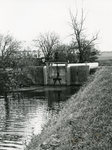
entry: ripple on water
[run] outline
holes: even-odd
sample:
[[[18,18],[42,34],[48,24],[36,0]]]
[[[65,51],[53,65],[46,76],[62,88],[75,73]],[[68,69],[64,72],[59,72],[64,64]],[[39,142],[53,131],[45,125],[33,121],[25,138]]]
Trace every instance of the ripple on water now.
[[[31,138],[32,134],[39,134],[41,131],[43,126],[49,118],[56,114],[60,111],[61,106],[62,102],[64,105],[64,103],[67,98],[65,97],[72,94],[68,93],[67,92],[67,91],[58,91],[48,91],[48,94],[47,91],[46,91],[41,93],[37,91],[31,93],[29,92],[24,95],[22,95],[22,97],[15,96],[15,98],[11,98],[11,97],[6,101],[4,98],[0,99],[0,150],[24,150],[24,143],[27,143],[23,141],[25,141],[29,142]],[[65,90],[67,88],[63,89]]]
[[[22,150],[23,149],[22,136],[15,134],[8,133],[10,134],[5,133],[1,133],[0,137],[0,150],[1,150],[1,148],[4,149],[10,150],[10,149],[14,150],[12,149],[21,149]]]

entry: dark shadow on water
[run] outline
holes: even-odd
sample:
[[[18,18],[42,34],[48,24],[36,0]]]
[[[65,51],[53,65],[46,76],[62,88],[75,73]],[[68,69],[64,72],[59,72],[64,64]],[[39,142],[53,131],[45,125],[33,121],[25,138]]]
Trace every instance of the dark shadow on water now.
[[[57,109],[59,110],[61,109],[60,105],[66,101],[68,99],[79,90],[80,86],[56,86],[54,87],[47,87],[41,90],[36,90],[28,92],[24,92],[21,94],[25,95],[23,96],[28,98],[31,99],[41,99],[47,101],[48,105],[47,111],[48,110],[53,110]]]

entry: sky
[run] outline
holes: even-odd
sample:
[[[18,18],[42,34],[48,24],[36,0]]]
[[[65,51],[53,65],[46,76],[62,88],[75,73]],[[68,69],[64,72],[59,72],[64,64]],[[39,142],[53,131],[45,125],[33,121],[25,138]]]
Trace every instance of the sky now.
[[[111,43],[112,35],[112,21],[111,17],[112,11],[112,0],[83,0],[83,4],[81,0],[0,0],[0,33],[5,34],[9,33],[13,35],[17,39],[27,43],[35,39],[41,33],[43,34],[47,32],[54,32],[60,36],[60,40],[64,43],[69,43],[71,39],[71,36],[70,36],[73,32],[69,24],[71,20],[70,19],[70,15],[69,11],[70,9],[75,16],[76,9],[78,10],[78,14],[80,15],[80,11],[83,5],[84,13],[85,17],[86,15],[86,19],[84,23],[85,33],[88,39],[92,39],[90,38],[98,32],[99,32],[99,36],[97,42],[98,49],[101,51],[112,51],[112,41]]]

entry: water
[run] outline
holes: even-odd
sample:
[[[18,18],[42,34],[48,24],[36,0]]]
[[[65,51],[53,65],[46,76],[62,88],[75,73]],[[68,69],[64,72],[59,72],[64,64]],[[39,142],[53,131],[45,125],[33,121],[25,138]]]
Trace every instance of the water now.
[[[49,118],[58,113],[63,106],[66,100],[73,94],[78,91],[79,87],[75,87],[71,86],[72,87],[42,87],[36,90],[32,91],[22,92],[18,92],[13,95],[14,94],[9,95],[7,100],[3,99],[5,98],[0,98],[0,150],[22,150],[24,149],[24,145],[28,143],[30,140],[32,135],[34,134],[38,134],[41,132],[43,125],[47,122]]]

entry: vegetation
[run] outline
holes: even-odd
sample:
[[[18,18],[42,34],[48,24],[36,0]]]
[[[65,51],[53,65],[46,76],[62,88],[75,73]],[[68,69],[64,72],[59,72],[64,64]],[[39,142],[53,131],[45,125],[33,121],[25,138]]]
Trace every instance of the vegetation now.
[[[112,66],[112,59],[106,59],[108,60],[104,59],[106,60],[98,60],[99,64],[99,66]]]
[[[18,88],[25,87],[29,87],[35,84],[33,81],[34,80],[30,77],[29,77],[27,73],[28,73],[25,69],[24,71],[18,70],[19,71],[15,70],[8,70],[0,72],[0,95],[6,95],[11,92]]]
[[[98,57],[99,51],[100,50],[96,49],[96,43],[95,43],[98,38],[98,33],[95,35],[90,39],[88,39],[86,34],[84,32],[84,23],[85,19],[84,17],[83,8],[82,11],[80,19],[78,19],[78,9],[75,16],[70,11],[70,15],[71,21],[70,25],[73,31],[72,36],[73,37],[70,43],[71,44],[62,44],[59,40],[59,36],[58,36],[54,33],[50,33],[40,34],[34,42],[35,42],[35,46],[38,47],[39,51],[42,53],[45,60],[55,60],[55,53],[57,53],[58,51],[59,56],[58,60],[61,61],[67,61],[76,63],[76,62],[80,63],[89,62],[94,62]]]
[[[12,67],[14,55],[16,55],[16,52],[20,49],[20,45],[21,43],[15,39],[10,35],[5,35],[7,36],[0,34],[0,56],[1,54],[0,59],[0,69],[1,67],[4,71],[7,67]]]
[[[34,85],[33,79],[27,75],[28,72],[26,68],[28,68],[28,66],[31,66],[35,64],[36,62],[35,58],[32,58],[32,56],[24,56],[24,52],[22,56],[20,52],[19,52],[21,49],[21,42],[16,40],[15,38],[10,35],[4,35],[0,34],[0,95],[5,95],[6,97],[8,93],[14,89],[21,87]],[[24,67],[24,71],[23,69]]]
[[[39,36],[35,41],[34,39],[35,44],[39,49],[42,53],[46,60],[51,60],[53,56],[53,55],[55,52],[55,50],[59,42],[59,37],[54,33],[47,33],[42,35],[41,33]]]
[[[112,67],[101,67],[92,77],[91,75],[90,79],[87,84],[83,87],[81,89],[78,93],[72,96],[67,102],[63,109],[62,109],[57,117],[53,117],[45,127],[40,135],[34,136],[29,144],[25,149],[30,150],[39,149],[40,146],[42,150],[46,148],[51,148],[55,147],[55,150],[81,150],[106,149],[111,149],[112,145],[112,124],[111,120],[112,112],[111,106],[112,108],[112,94],[111,96],[112,87],[111,82],[112,84]]]
[[[20,42],[13,38],[12,36],[8,35],[5,36],[5,35],[0,34],[0,94],[5,94],[3,95],[7,96],[7,93],[11,91],[9,90],[11,90],[13,85],[12,85],[11,81],[12,79],[12,75],[9,70],[6,68],[12,68],[14,59],[14,55],[16,54],[16,51],[20,49]]]
[[[8,93],[11,89],[12,88],[10,78],[10,74],[7,72],[2,70],[0,73],[0,95],[4,95],[2,94],[7,95],[7,91]]]
[[[87,37],[84,33],[84,25],[85,17],[84,19],[83,7],[81,11],[81,16],[79,20],[78,17],[78,9],[75,16],[71,13],[71,10],[70,13],[71,21],[70,25],[73,31],[72,35],[73,37],[72,46],[71,48],[75,51],[77,58],[78,62],[81,63],[88,62],[92,62],[96,60],[97,59],[97,55],[99,52],[95,47],[95,43],[94,43],[98,38],[98,33],[91,38],[92,39],[87,39]]]

